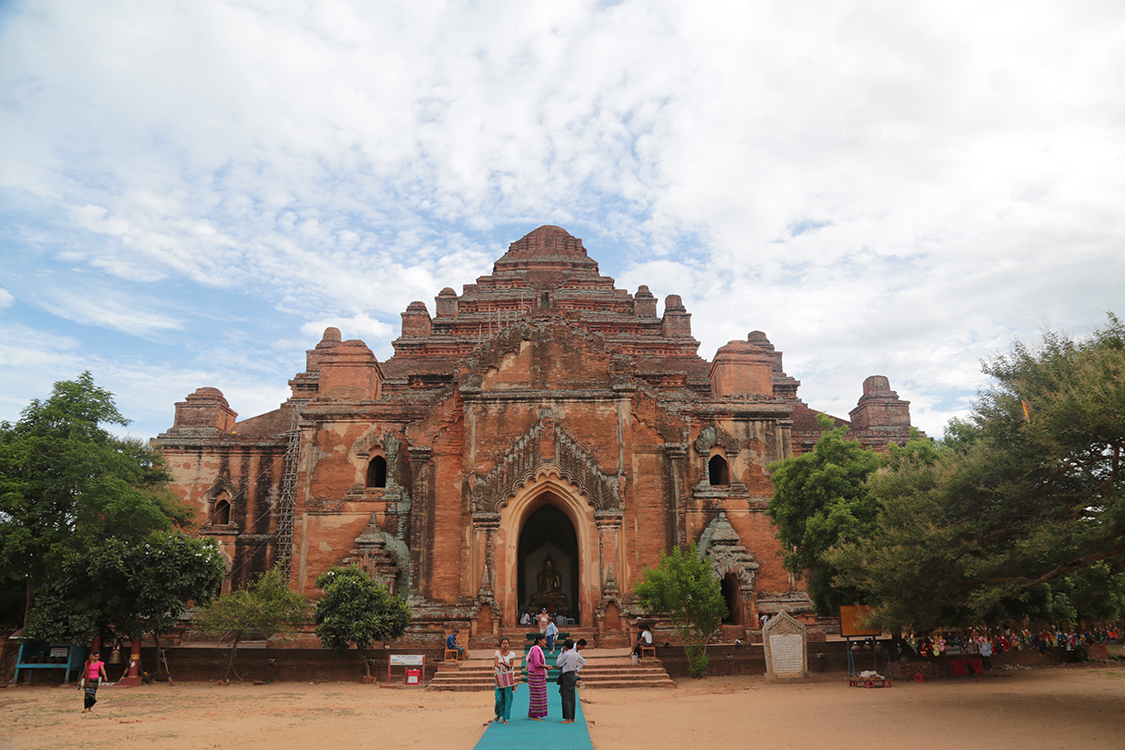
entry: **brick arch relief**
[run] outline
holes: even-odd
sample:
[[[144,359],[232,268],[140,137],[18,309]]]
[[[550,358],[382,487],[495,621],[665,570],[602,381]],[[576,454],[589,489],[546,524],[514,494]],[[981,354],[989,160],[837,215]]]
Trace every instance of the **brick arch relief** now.
[[[233,521],[238,489],[228,476],[224,475],[219,477],[204,495],[204,508],[207,516],[201,526],[223,525],[234,526],[238,525]],[[215,519],[218,511],[217,504],[224,502],[227,504],[227,516],[225,524]]]
[[[752,553],[743,546],[740,538],[731,525],[725,513],[720,513],[708,526],[701,536],[698,547],[700,556],[708,556],[713,571],[720,580],[730,573],[735,574],[744,593],[748,595],[753,593],[759,566]]]
[[[725,451],[728,461],[733,461],[740,451],[741,447],[739,441],[722,428],[714,425],[710,425],[701,430],[695,442],[696,449],[701,457],[709,458],[713,447],[719,446]]]
[[[368,461],[375,455],[382,455],[386,460],[389,468],[395,464],[402,446],[401,440],[389,431],[381,430],[378,425],[373,425],[366,433],[354,442],[350,451],[349,459],[358,466],[366,467]]]
[[[499,512],[520,489],[531,484],[542,469],[553,469],[564,479],[575,487],[596,510],[607,510],[621,507],[621,476],[606,474],[580,443],[550,420],[546,419],[539,422],[517,439],[489,473],[483,477],[476,477],[470,489],[470,498],[473,510],[477,512]],[[547,446],[547,457],[542,451]]]

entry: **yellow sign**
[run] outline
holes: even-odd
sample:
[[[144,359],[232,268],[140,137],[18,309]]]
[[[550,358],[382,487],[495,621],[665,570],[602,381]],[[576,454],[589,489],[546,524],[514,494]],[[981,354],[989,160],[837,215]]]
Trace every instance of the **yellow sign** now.
[[[867,618],[873,612],[873,607],[865,605],[840,606],[840,634],[845,637],[868,636],[877,636],[882,632],[879,628],[866,625]]]

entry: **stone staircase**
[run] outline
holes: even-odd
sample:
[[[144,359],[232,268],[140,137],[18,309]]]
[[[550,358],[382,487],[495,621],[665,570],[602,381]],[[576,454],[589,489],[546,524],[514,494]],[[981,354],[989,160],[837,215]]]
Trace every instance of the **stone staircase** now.
[[[582,653],[587,662],[581,673],[579,688],[673,688],[677,685],[671,680],[659,659],[649,657],[633,664],[629,649],[600,649],[586,648]],[[443,662],[438,664],[437,672],[428,684],[429,689],[456,691],[492,691],[495,686],[493,667],[493,651],[475,650],[469,651],[469,658],[461,662]],[[558,675],[557,671],[551,670],[548,674],[548,687]],[[554,665],[558,651],[546,658],[549,665]],[[521,671],[519,682],[526,682],[526,673]]]

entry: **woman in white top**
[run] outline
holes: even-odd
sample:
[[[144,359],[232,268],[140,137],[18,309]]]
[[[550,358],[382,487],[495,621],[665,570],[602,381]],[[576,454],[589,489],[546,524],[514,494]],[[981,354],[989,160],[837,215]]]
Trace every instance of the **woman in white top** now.
[[[495,708],[495,721],[507,724],[510,718],[515,688],[514,661],[516,657],[515,653],[510,650],[509,638],[502,638],[499,645],[499,649],[494,653],[494,663],[496,675]]]

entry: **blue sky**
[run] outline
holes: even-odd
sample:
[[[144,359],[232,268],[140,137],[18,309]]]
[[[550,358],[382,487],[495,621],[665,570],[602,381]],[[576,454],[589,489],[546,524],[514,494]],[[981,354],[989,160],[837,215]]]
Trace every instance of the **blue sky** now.
[[[950,417],[964,413],[984,380],[978,362],[1048,327],[1079,335],[1104,322],[1107,309],[1125,314],[1125,5],[1118,2],[554,2],[293,2],[262,0],[144,3],[44,0],[0,3],[0,415],[12,421],[29,400],[87,369],[116,396],[133,434],[148,438],[172,425],[173,404],[200,386],[219,387],[243,419],[276,407],[325,326],[336,325],[386,359],[406,304],[473,281],[515,240],[541,224],[558,224],[577,236],[619,287],[682,295],[706,359],[724,342],[764,329],[811,406],[845,417],[868,374],[887,374],[921,427],[936,436]]]

